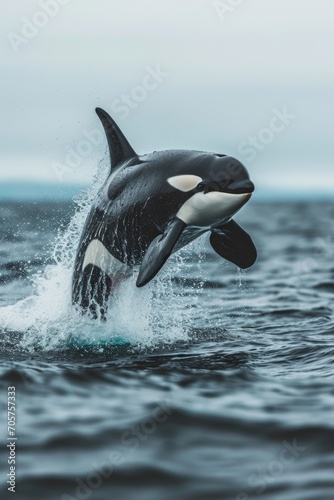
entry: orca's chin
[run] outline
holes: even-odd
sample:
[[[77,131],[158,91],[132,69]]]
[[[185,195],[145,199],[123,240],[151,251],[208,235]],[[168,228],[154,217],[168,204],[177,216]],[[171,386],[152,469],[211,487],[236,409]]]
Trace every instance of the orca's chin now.
[[[214,225],[223,220],[232,218],[249,200],[253,193],[234,194],[216,191],[212,191],[208,193],[199,192],[192,196],[185,202],[177,213],[177,217],[182,220],[185,224],[189,225],[206,227]]]
[[[253,193],[251,192],[247,192],[249,193],[242,193],[247,199],[248,202],[249,200],[252,196]]]

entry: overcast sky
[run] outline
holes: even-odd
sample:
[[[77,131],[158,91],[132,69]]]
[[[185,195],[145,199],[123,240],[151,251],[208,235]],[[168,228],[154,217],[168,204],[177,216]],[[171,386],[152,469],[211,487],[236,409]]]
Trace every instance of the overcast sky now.
[[[93,108],[102,106],[114,117],[136,151],[142,153],[162,149],[181,148],[213,151],[235,155],[246,165],[260,190],[271,189],[331,192],[334,186],[333,150],[334,120],[334,2],[329,0],[160,0],[17,0],[7,3],[0,16],[1,36],[1,180],[24,180],[60,183],[85,183],[100,160],[107,164],[105,140]]]

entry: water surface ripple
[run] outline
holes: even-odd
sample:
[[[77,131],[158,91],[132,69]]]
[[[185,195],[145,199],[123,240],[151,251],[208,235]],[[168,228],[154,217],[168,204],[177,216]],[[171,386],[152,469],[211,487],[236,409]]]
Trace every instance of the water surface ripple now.
[[[334,496],[334,317],[333,313],[334,271],[333,205],[324,203],[252,203],[236,218],[253,236],[259,255],[257,264],[246,272],[240,272],[214,254],[205,238],[171,259],[161,276],[141,291],[134,288],[135,277],[121,289],[111,308],[107,326],[81,319],[68,305],[72,260],[81,222],[70,205],[49,203],[30,205],[3,203],[0,207],[1,240],[0,253],[0,344],[1,460],[1,498],[11,498],[6,485],[7,462],[5,405],[8,386],[15,386],[17,397],[17,499],[82,499],[105,500],[110,498],[144,500],[168,499],[193,500],[333,500]],[[64,233],[54,242],[59,226]],[[66,229],[71,219],[71,232]]]

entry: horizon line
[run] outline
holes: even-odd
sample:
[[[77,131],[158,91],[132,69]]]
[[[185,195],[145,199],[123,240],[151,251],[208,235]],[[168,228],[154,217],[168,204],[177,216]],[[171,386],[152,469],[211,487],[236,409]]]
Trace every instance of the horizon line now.
[[[34,199],[48,201],[52,198],[56,200],[66,201],[64,200],[73,201],[73,199],[80,191],[90,189],[90,183],[68,183],[23,181],[19,182],[13,180],[0,183],[0,202],[12,200],[16,202],[19,198],[23,201],[30,201]],[[256,189],[252,198],[253,201],[287,200],[310,200],[321,199],[325,200],[329,199],[333,199],[333,191],[329,189],[318,189],[312,190],[309,186],[298,190],[282,188],[272,189],[265,185],[259,185]]]

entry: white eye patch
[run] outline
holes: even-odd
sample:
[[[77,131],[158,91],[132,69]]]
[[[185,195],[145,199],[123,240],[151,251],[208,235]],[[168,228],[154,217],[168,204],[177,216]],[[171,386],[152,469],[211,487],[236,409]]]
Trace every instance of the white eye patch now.
[[[167,181],[170,185],[179,190],[185,192],[191,191],[193,189],[202,181],[202,178],[198,176],[194,175],[178,175],[180,176],[176,176],[168,178]]]

